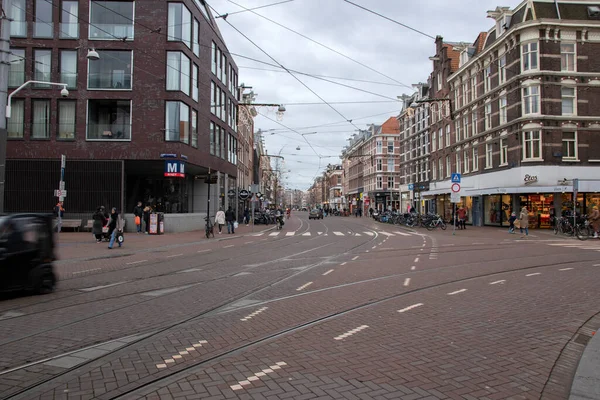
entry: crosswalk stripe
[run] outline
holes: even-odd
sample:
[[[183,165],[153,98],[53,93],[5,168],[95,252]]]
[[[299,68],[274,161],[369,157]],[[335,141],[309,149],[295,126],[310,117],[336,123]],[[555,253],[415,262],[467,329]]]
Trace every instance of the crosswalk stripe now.
[[[301,235],[303,236],[311,236],[311,233],[309,232],[305,232],[305,233]]]
[[[408,233],[398,231],[393,232],[395,233],[402,236],[412,236]]]
[[[380,232],[380,233],[389,237],[392,236],[393,236],[395,235],[387,232],[383,232],[384,231]]]
[[[374,233],[372,232],[364,232],[366,235],[370,236],[374,236]]]
[[[324,232],[317,232],[318,235],[320,235]]]
[[[359,233],[355,233],[355,236],[363,236]]]
[[[288,232],[287,231],[286,236],[294,236],[295,234],[295,232]]]
[[[343,236],[345,235],[341,232],[335,231],[334,232],[333,231],[334,235],[339,236]]]
[[[278,236],[279,234],[279,232],[274,232],[269,235],[270,236]]]
[[[257,237],[264,235],[263,234],[265,233],[260,232],[262,233],[258,233],[251,235]]]

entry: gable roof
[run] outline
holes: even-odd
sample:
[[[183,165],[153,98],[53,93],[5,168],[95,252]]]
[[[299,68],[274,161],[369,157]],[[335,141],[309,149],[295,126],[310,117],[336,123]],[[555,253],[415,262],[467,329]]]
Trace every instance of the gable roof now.
[[[400,129],[399,122],[396,117],[389,117],[381,126],[381,133],[384,134],[398,134],[400,133]]]

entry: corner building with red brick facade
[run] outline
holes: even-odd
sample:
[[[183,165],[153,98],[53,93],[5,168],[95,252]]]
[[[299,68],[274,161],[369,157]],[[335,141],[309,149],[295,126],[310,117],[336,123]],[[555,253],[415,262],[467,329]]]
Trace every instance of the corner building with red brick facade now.
[[[440,36],[436,41],[436,54],[432,57],[434,69],[430,78],[432,99],[448,99],[431,114],[431,134],[440,137],[435,147],[431,149],[431,188],[421,195],[433,201],[437,212],[449,218],[453,213],[450,198],[452,173],[461,173],[461,203],[468,211],[468,222],[477,225],[508,226],[509,213],[526,205],[530,213],[530,227],[546,228],[551,226],[553,217],[573,208],[573,190],[578,192],[576,203],[577,211],[584,214],[600,203],[600,12],[595,2],[575,1],[525,1],[512,10],[503,6],[488,12],[488,17],[495,21],[495,26],[487,32],[481,33],[473,44],[444,42]]]
[[[9,212],[32,211],[48,212],[56,202],[52,192],[58,188],[61,155],[66,155],[65,183],[68,195],[65,200],[66,214],[88,216],[97,206],[116,207],[130,213],[139,200],[167,213],[206,213],[207,185],[202,178],[210,171],[218,177],[218,183],[211,188],[211,213],[220,205],[226,206],[228,189],[237,188],[237,154],[238,68],[229,53],[208,6],[203,0],[83,1],[54,1],[12,0],[11,15],[11,62],[9,80],[9,93],[28,80],[66,83],[70,95],[62,98],[60,88],[30,84],[11,99],[12,115],[8,122],[8,135],[5,208]],[[99,60],[87,60],[90,49],[98,53]]]

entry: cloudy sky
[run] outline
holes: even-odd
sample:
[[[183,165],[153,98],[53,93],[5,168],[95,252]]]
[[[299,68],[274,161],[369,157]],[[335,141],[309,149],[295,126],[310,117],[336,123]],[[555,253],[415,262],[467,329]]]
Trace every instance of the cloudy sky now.
[[[265,144],[270,154],[280,154],[285,157],[286,184],[291,188],[305,190],[329,163],[340,163],[339,154],[356,128],[365,129],[369,123],[380,124],[399,113],[400,105],[396,99],[399,95],[412,93],[411,84],[426,82],[431,69],[429,57],[436,52],[433,37],[440,34],[446,41],[473,42],[480,31],[488,31],[494,22],[486,17],[486,11],[501,6],[515,7],[519,0],[460,0],[460,7],[456,1],[438,0],[350,0],[355,3],[424,33],[419,33],[379,17],[342,0],[295,0],[249,12],[236,12],[286,0],[211,0],[210,5],[220,14],[230,13],[226,20],[217,20],[230,52],[265,62],[259,62],[236,56],[239,72],[239,82],[252,87],[257,96],[256,103],[283,103],[287,110],[279,123],[274,108],[261,107],[254,128],[265,131]],[[302,73],[291,75],[277,65]],[[287,29],[310,38],[313,42]]]

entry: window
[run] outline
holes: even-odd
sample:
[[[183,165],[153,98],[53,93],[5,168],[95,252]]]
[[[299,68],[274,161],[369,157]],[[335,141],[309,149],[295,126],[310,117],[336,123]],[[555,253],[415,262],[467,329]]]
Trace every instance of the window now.
[[[576,89],[573,87],[561,87],[562,109],[562,115],[576,115]]]
[[[8,130],[7,138],[23,138],[24,134],[24,100],[20,99],[11,99],[11,118],[7,120],[7,132]]]
[[[210,133],[209,131],[210,137],[210,153],[211,155],[215,155],[215,131],[216,129],[215,124],[214,122],[210,122]]]
[[[394,159],[392,158],[388,158],[387,163],[387,171],[390,172],[394,172]]]
[[[491,103],[486,103],[484,109],[485,117],[484,121],[485,125],[484,130],[486,130],[491,129],[492,125],[492,107]]]
[[[215,43],[216,42],[212,42],[211,49],[211,72],[216,75],[217,73],[217,47]]]
[[[53,7],[52,3],[44,0],[35,0],[35,8],[34,25],[33,36],[37,38],[53,38],[53,22],[52,18],[53,12]]]
[[[77,82],[77,51],[65,50],[61,50],[60,55],[60,69],[61,83],[66,83],[68,89],[76,88]]]
[[[392,140],[388,139],[387,144],[387,153],[389,154],[393,154],[394,152],[394,142],[392,138]]]
[[[35,99],[37,100],[32,100],[33,119],[31,137],[38,139],[46,139],[50,137],[50,117],[51,113],[50,106],[50,100],[39,100]]]
[[[388,176],[387,180],[388,190],[392,190],[394,187],[394,177],[392,176]]]
[[[450,145],[450,125],[446,125],[445,131],[446,129],[445,136],[445,143],[446,147],[449,147]]]
[[[99,60],[88,62],[88,89],[132,90],[132,51],[102,50],[97,50],[100,56]]]
[[[61,4],[61,14],[59,38],[63,39],[79,39],[78,7],[78,1],[71,1],[63,0]]]
[[[182,41],[188,48],[192,48],[191,40],[192,34],[192,22],[191,13],[183,3],[169,3],[168,12],[168,41]]]
[[[470,165],[469,150],[467,149],[465,149],[463,153],[464,171],[466,173],[468,173],[470,169]]]
[[[442,82],[442,76],[441,72],[438,72],[437,75],[437,90],[440,91],[442,90],[443,83]]]
[[[523,89],[523,115],[534,114],[538,114],[540,109],[540,98],[539,93],[540,87],[536,85],[525,87]]]
[[[522,52],[522,71],[537,70],[538,68],[538,42],[532,42],[530,43],[526,43],[521,46]]]
[[[500,140],[500,166],[507,165],[508,163],[508,140],[507,138],[503,138],[501,139]]]
[[[131,140],[131,100],[89,100],[88,105],[88,113],[87,140]]]
[[[437,166],[436,161],[433,161],[432,164],[431,168],[432,180],[436,180],[437,178]]]
[[[381,176],[377,176],[376,180],[377,184],[377,189],[383,189],[383,178]]]
[[[76,101],[66,100],[59,100],[58,103],[59,114],[58,129],[58,139],[75,139],[76,107]]]
[[[478,131],[478,115],[477,111],[473,111],[471,117],[472,115],[472,124],[471,122],[472,128],[472,134],[473,136],[477,135]]]
[[[376,153],[378,154],[382,154],[382,142],[381,140],[377,140],[376,143]]]
[[[217,157],[221,157],[221,127],[217,125],[215,127],[215,154]]]
[[[193,48],[193,52],[196,57],[200,57],[200,47],[199,40],[200,42],[199,29],[199,24],[198,20],[194,19],[193,22],[193,31],[192,38]]]
[[[504,55],[502,56],[501,56],[498,62],[499,83],[500,84],[502,84],[506,82],[506,56]]]
[[[376,162],[376,171],[382,171],[383,169],[382,165],[382,161],[381,159],[377,159]]]
[[[491,89],[491,73],[492,75],[491,68],[491,64],[484,68],[484,93],[486,93],[490,91]]]
[[[475,75],[474,74],[471,78],[471,91],[473,99],[474,100],[478,97],[477,90],[477,76]]]
[[[439,178],[442,179],[444,177],[443,160],[441,157],[438,161]]]
[[[221,108],[221,119],[222,121],[226,121],[227,119],[226,100],[226,95],[225,91],[224,91],[219,88],[219,91],[221,96],[221,100],[220,104]]]
[[[12,20],[10,24],[10,37],[27,37],[26,7],[26,0],[12,0],[11,15]]]
[[[227,85],[227,69],[228,65],[227,58],[224,53],[221,53],[221,63],[219,68],[220,74],[220,78],[221,82]]]
[[[493,147],[491,143],[486,143],[486,151],[485,156],[486,164],[485,168],[488,169],[493,167]]]
[[[438,146],[438,150],[442,150],[443,146],[444,137],[443,134],[443,130],[441,127],[438,132],[439,138]]]
[[[446,177],[450,177],[451,173],[451,165],[450,156],[446,156]]]
[[[479,171],[478,158],[478,147],[473,147],[472,152],[472,170],[473,172],[477,172]]]
[[[460,152],[457,151],[455,154],[455,172],[457,173],[461,173],[461,156]]]
[[[464,99],[464,103],[465,105],[471,101],[472,101],[471,96],[469,89],[468,81],[466,79],[464,82],[463,80],[462,88]]]
[[[523,160],[542,160],[541,154],[542,146],[541,137],[541,133],[538,129],[534,131],[527,131],[523,133]]]
[[[431,150],[434,151],[437,149],[437,136],[435,132],[436,131],[433,131],[431,139]]]
[[[464,139],[466,139],[470,136],[469,133],[469,117],[470,116],[466,115],[463,117],[464,135]]]
[[[99,39],[106,40],[132,40],[134,37],[134,1],[92,1],[90,9],[89,40]]]
[[[561,43],[561,71],[576,71],[576,43]]]
[[[230,120],[229,124],[236,133],[237,131],[237,107],[233,99],[229,99],[230,107],[230,113],[229,120]]]
[[[198,90],[199,92],[198,85],[198,80],[199,70],[197,65],[193,63],[192,82],[192,99],[197,102],[198,100]]]
[[[165,141],[178,141],[184,143],[189,143],[190,119],[190,109],[185,103],[177,101],[166,101],[166,108],[165,131]]]
[[[10,49],[10,53],[8,59],[9,64],[9,68],[8,87],[17,87],[25,82],[25,50],[21,49]]]
[[[211,82],[211,105],[210,109],[212,114],[216,116],[217,108],[217,102],[220,97],[217,96],[217,88],[215,82]]]
[[[198,146],[198,115],[197,111],[193,110],[191,112],[191,143],[192,147],[197,148]]]
[[[217,65],[216,70],[217,70],[216,74],[220,81],[221,80],[222,82],[222,77],[223,57],[222,59],[223,55],[222,52],[220,48],[217,48],[217,52],[216,54],[217,58],[216,61]]]
[[[183,52],[167,52],[167,90],[177,90],[181,91],[187,95],[190,93],[190,71],[191,63],[189,58]]]
[[[563,132],[562,144],[563,148],[563,152],[562,156],[563,160],[578,160],[578,154],[577,149],[578,151],[577,140],[577,132]]]
[[[35,49],[34,52],[34,80],[40,81],[51,82],[51,50],[45,50]],[[50,85],[40,84],[35,84],[36,87],[43,88],[50,88]]]
[[[461,122],[460,118],[457,118],[454,123],[455,123],[455,142],[457,143],[461,141]]]
[[[506,95],[499,97],[499,119],[500,125],[505,124],[507,121],[507,99]]]

